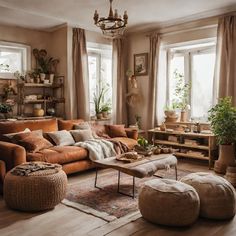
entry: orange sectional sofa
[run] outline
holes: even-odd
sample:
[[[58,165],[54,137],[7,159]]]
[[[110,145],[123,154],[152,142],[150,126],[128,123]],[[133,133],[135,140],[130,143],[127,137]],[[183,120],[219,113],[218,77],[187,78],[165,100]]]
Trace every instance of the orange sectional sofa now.
[[[43,133],[61,130],[72,130],[74,125],[82,122],[84,120],[67,120],[47,119],[45,120],[36,120],[18,121],[14,121],[0,122],[0,161],[4,161],[5,167],[1,169],[0,189],[1,189],[5,173],[1,172],[8,171],[17,165],[18,165],[27,161],[43,161],[51,163],[56,163],[61,164],[64,171],[69,174],[93,168],[93,163],[89,160],[88,155],[88,151],[83,148],[75,146],[54,146],[50,148],[41,150],[39,152],[31,153],[27,153],[24,147],[18,145],[13,143],[7,142],[3,135],[5,134],[12,133],[20,132],[28,128],[32,131],[37,130],[42,130]],[[138,136],[137,131],[126,129],[127,137],[114,137],[115,140],[121,141],[131,148],[136,144],[137,136]],[[106,134],[106,127],[103,125],[92,125],[92,129],[99,135]]]

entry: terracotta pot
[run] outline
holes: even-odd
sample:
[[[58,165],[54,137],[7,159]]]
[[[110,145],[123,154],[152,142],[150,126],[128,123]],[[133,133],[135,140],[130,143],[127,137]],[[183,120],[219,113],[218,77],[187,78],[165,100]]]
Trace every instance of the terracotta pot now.
[[[220,145],[219,148],[219,158],[215,163],[214,167],[214,171],[217,173],[225,174],[228,166],[234,166],[235,164],[235,151],[234,153],[235,148],[233,144],[231,145]]]
[[[99,114],[96,114],[97,119],[102,119],[103,117],[102,113],[97,113]]]
[[[188,114],[186,111],[181,111],[180,122],[187,122],[187,118]]]
[[[103,119],[104,118],[108,118],[108,112],[102,112]]]

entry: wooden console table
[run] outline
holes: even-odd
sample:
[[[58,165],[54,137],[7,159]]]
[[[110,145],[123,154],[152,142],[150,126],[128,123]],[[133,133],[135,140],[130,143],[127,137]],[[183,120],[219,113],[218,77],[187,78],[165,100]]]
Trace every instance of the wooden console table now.
[[[177,157],[182,157],[206,160],[209,162],[209,170],[213,166],[215,154],[217,149],[216,140],[214,134],[207,134],[188,132],[189,133],[177,131],[161,131],[156,129],[148,130],[148,136],[149,142],[151,142],[155,145],[161,145],[174,148],[174,155]]]

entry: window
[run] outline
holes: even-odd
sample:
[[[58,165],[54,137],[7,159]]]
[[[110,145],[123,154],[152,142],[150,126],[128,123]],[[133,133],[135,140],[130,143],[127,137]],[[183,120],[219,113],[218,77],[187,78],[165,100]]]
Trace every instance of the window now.
[[[0,65],[1,63],[0,72],[0,77],[3,78],[14,78],[13,74],[14,74],[15,71],[19,71],[21,73],[25,72],[26,70],[30,68],[30,47],[25,45],[13,43],[4,42],[0,41]],[[7,69],[6,65],[10,66]]]
[[[111,107],[112,97],[112,46],[110,45],[96,44],[92,43],[88,43],[87,49],[88,51],[89,76],[89,85],[90,111],[90,115],[93,116],[95,115],[95,109],[93,100],[94,96],[94,95],[99,96],[99,95],[103,89],[106,91],[104,98],[103,105],[108,103]]]
[[[213,79],[214,75],[215,53],[215,40],[210,42],[205,43],[188,45],[179,47],[171,48],[168,49],[168,70],[169,72],[167,90],[167,95],[168,105],[173,105],[173,103],[177,98],[175,94],[175,90],[179,81],[178,78],[181,77],[185,83],[190,85],[190,91],[188,99],[189,104],[191,108],[191,118],[200,119],[206,120],[208,110],[210,109],[213,104]]]

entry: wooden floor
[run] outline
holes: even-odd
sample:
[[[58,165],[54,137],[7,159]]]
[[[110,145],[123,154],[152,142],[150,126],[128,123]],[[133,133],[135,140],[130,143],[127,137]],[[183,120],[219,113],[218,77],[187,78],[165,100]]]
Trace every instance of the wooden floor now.
[[[101,236],[99,235],[120,236],[132,235],[135,236],[147,236],[151,235],[166,236],[184,236],[188,235],[195,236],[230,236],[236,235],[236,217],[230,221],[213,221],[200,219],[192,226],[187,228],[165,227],[152,224],[147,222],[141,217],[139,212],[125,217],[109,223],[99,218],[79,211],[61,204],[60,204],[53,210],[47,212],[35,213],[25,213],[11,210],[6,207],[3,198],[0,196],[0,236],[63,236],[73,236],[92,235]],[[209,171],[206,162],[179,160],[178,168],[193,171]],[[80,180],[90,177],[92,182],[94,179],[94,171],[89,171],[84,173],[75,175],[69,177],[69,183],[79,183]]]

